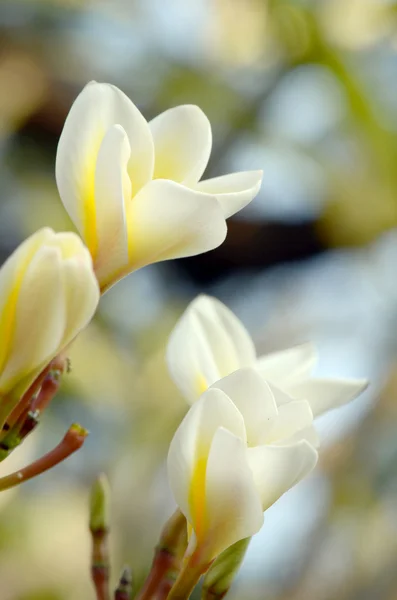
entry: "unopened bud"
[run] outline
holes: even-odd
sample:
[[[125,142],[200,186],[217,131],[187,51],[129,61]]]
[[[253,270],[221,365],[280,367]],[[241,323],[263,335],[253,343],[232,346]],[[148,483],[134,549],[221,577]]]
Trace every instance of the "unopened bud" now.
[[[130,600],[132,592],[132,573],[130,567],[125,567],[122,572],[119,582],[118,586],[115,592],[115,600]]]
[[[219,600],[223,598],[229,590],[245,556],[251,538],[246,538],[239,541],[228,548],[217,557],[204,577],[202,592],[202,600]]]
[[[90,529],[92,532],[103,531],[107,531],[109,527],[110,501],[110,490],[107,478],[103,473],[96,480],[91,488],[90,507]]]

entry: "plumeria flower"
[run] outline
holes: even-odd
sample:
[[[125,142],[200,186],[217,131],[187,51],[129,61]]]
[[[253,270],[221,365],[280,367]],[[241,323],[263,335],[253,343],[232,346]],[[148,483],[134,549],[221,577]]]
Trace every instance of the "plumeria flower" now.
[[[82,328],[91,320],[99,300],[99,288],[92,266],[91,256],[78,236],[73,233],[54,233],[50,228],[43,228],[24,241],[7,260],[0,270],[0,415],[5,405],[12,408],[40,373],[57,354],[66,347]]]
[[[243,367],[253,367],[270,384],[297,400],[308,400],[315,416],[348,402],[358,395],[368,385],[366,380],[356,379],[312,378],[312,372],[317,360],[317,354],[313,345],[308,343],[262,356],[258,358],[252,338],[239,319],[219,300],[200,294],[187,308],[177,323],[170,337],[167,349],[167,362],[171,376],[189,402],[194,402],[209,386],[223,377]]]
[[[178,429],[171,443],[168,458],[168,469],[170,484],[177,503],[190,525],[191,535],[188,553],[198,552],[204,562],[208,563],[229,546],[256,533],[262,526],[264,512],[285,492],[307,475],[314,467],[317,461],[317,452],[306,433],[312,429],[313,413],[307,400],[294,400],[273,386],[269,385],[254,368],[245,368],[234,372],[211,386],[190,409]]]
[[[102,292],[130,272],[150,263],[199,254],[220,246],[226,235],[226,219],[247,205],[258,192],[262,175],[260,171],[236,173],[204,181],[200,181],[209,159],[212,142],[210,123],[205,115],[197,106],[185,105],[169,109],[148,123],[135,105],[115,86],[93,82],[85,87],[74,103],[67,118],[59,143],[56,162],[56,177],[60,196],[68,212],[88,247],[94,260],[94,266]]]

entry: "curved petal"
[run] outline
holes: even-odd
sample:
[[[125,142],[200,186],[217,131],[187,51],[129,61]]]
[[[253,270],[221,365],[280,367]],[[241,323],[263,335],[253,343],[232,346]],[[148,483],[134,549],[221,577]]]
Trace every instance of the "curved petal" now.
[[[60,252],[61,259],[59,267],[66,303],[65,326],[62,346],[67,345],[81,329],[85,327],[91,319],[99,302],[99,286],[93,270],[92,258],[88,250],[84,245],[80,237],[74,233],[70,232],[55,233],[51,229],[45,239],[45,246],[53,248]]]
[[[272,392],[275,399],[276,405],[279,407],[289,403],[295,399],[290,395],[286,392],[287,391],[282,390],[271,382],[267,381],[268,384]]]
[[[11,349],[12,338],[15,328],[15,318],[17,302],[26,271],[29,266],[31,261],[41,244],[51,239],[54,234],[50,228],[44,228],[36,232],[22,243],[9,257],[1,267],[0,272],[0,337],[1,341],[0,348],[0,374],[7,360],[7,356]]]
[[[368,385],[368,381],[363,379],[309,379],[304,381],[292,384],[288,386],[288,393],[293,397],[297,399],[305,399],[310,403],[314,416],[318,416],[331,409],[340,406],[349,402],[358,396]]]
[[[245,444],[246,435],[243,418],[232,402],[222,391],[213,389],[206,392],[190,409],[178,428],[170,445],[168,456],[168,472],[171,489],[177,503],[189,522],[193,523],[193,519],[203,508],[203,498],[206,463],[214,434],[219,427],[225,427],[243,439]]]
[[[63,335],[66,322],[66,306],[61,277],[61,254],[58,248],[43,246],[36,253],[27,270],[22,283],[16,305],[15,330],[13,334],[9,356],[0,380],[0,388],[10,387],[23,378],[45,364],[54,357],[60,345]]]
[[[214,383],[210,389],[216,388],[224,391],[237,407],[243,416],[247,433],[248,446],[255,446],[261,443],[266,435],[272,432],[273,422],[278,416],[278,409],[272,392],[269,386],[263,378],[252,368],[240,369],[229,375]]]
[[[300,441],[305,440],[312,446],[317,449],[320,445],[320,438],[313,424],[308,426],[300,429],[288,438],[284,439],[279,442],[275,442],[274,445],[280,445],[282,446],[294,444]]]
[[[213,355],[211,347],[198,315],[188,309],[178,322],[171,334],[167,346],[166,357],[168,369],[172,378],[188,402],[192,403],[198,399],[202,393],[206,391],[211,383],[215,382],[221,378],[219,367]]]
[[[248,205],[255,197],[259,191],[261,184],[263,172],[260,170],[254,171],[238,172],[225,175],[198,182],[193,188],[199,191],[214,195],[216,196],[223,210],[224,217],[228,218]]]
[[[210,196],[193,191],[172,181],[160,180],[155,180],[148,183],[133,199],[127,206],[127,220],[129,247],[130,271],[154,262],[196,255],[212,249],[220,245],[225,238],[227,227],[218,203]]]
[[[56,233],[51,230],[51,235],[45,239],[45,246],[51,247],[59,249],[62,259],[65,260],[76,257],[80,257],[83,264],[88,265],[92,268],[92,259],[86,247],[82,241],[79,235],[73,232],[64,232]]]
[[[272,383],[283,388],[288,383],[302,380],[308,377],[311,373],[317,361],[317,353],[314,345],[310,343],[295,346],[295,347],[265,355],[258,359],[256,366],[261,375]]]
[[[283,495],[287,491],[301,480],[313,469],[317,462],[318,458],[318,453],[307,441],[301,441],[295,444],[287,446],[258,446],[247,450],[248,461],[252,471],[256,485],[262,500],[262,505],[263,511],[267,509]]]
[[[87,325],[94,315],[100,296],[99,286],[91,265],[91,258],[87,249],[87,254],[86,261],[82,255],[69,258],[63,261],[62,268],[62,273],[63,285],[66,302],[66,323],[62,345],[65,346]]]
[[[243,325],[229,309],[217,299],[206,296],[200,295],[190,304],[176,325],[170,337],[167,349],[167,362],[170,373],[174,380],[188,400],[193,401],[214,382],[239,368],[252,365],[255,361],[255,350],[251,337]]]
[[[126,206],[132,199],[131,181],[127,171],[130,154],[130,146],[127,135],[121,126],[115,124],[107,132],[104,137],[98,153],[95,175],[95,193],[98,245],[98,250],[95,262],[95,271],[99,282],[111,278],[113,274],[128,265],[128,242],[126,220]]]
[[[296,433],[312,425],[313,419],[313,414],[310,406],[308,402],[303,400],[293,400],[289,402],[278,407],[278,415],[272,419],[262,437],[261,442],[269,444],[275,443],[279,443],[286,440]]]
[[[263,514],[260,496],[254,482],[252,472],[248,464],[246,447],[242,440],[221,427],[216,433],[213,440],[208,460],[205,487],[206,512],[207,522],[201,539],[196,530],[198,544],[203,543],[207,549],[209,561],[236,542],[244,538],[250,537],[259,531],[263,523]]]
[[[90,82],[75,100],[68,115],[59,141],[56,160],[56,179],[62,201],[71,218],[83,236],[92,254],[95,255],[97,241],[96,232],[95,185],[95,174],[97,157],[103,138],[110,127],[118,123],[125,131],[129,140],[131,150],[128,166],[128,170],[132,185],[132,190],[134,194],[152,178],[154,159],[153,141],[147,122],[132,102],[117,88],[113,85]]]
[[[148,123],[153,137],[155,150],[155,158],[154,179],[169,179],[189,186],[196,183],[202,175],[208,163],[212,144],[212,136],[210,122],[201,109],[194,105],[181,105],[165,111]]]

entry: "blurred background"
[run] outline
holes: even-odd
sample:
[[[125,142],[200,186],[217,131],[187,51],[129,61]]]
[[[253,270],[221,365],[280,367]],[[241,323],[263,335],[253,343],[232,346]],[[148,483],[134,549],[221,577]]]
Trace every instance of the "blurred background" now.
[[[199,292],[216,295],[236,312],[254,336],[260,354],[313,339],[318,344],[321,358],[317,375],[369,377],[372,386],[358,400],[318,421],[323,444],[320,465],[309,479],[287,494],[266,515],[263,530],[254,538],[230,599],[256,600],[396,600],[397,591],[397,2],[382,0],[0,0],[0,262],[30,233],[46,224],[61,231],[72,227],[57,195],[54,172],[56,148],[67,112],[79,91],[91,79],[114,83],[130,96],[148,119],[181,102],[199,104],[213,125],[214,146],[207,177],[238,170],[263,168],[265,176],[259,198],[229,223],[228,239],[219,249],[199,257],[151,266],[128,277],[103,297],[97,318],[76,342],[71,353],[72,371],[36,433],[0,468],[6,473],[50,449],[74,420],[92,431],[84,449],[55,470],[0,498],[0,584],[2,600],[68,600],[95,597],[89,582],[88,486],[101,470],[108,474],[113,489],[112,528],[114,579],[125,561],[132,565],[137,585],[146,574],[162,523],[174,509],[164,467],[168,443],[187,407],[165,371],[164,354],[168,334],[189,301]]]

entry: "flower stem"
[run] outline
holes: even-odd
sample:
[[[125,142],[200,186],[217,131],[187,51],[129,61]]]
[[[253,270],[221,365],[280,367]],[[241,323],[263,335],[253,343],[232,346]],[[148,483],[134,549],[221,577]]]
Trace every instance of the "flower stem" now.
[[[200,578],[208,569],[211,563],[203,562],[197,549],[189,558],[180,572],[166,600],[188,600],[190,596],[197,584]]]
[[[5,428],[6,431],[14,427],[24,414],[26,415],[30,411],[40,410],[41,413],[43,410],[53,398],[57,392],[60,384],[61,377],[67,365],[67,360],[62,353],[56,357],[45,367],[19,401],[15,405],[15,402],[3,402],[4,406],[0,412],[0,422],[2,425],[1,429]]]
[[[36,397],[32,400],[31,410],[35,411],[37,410],[41,413],[45,410],[57,393],[60,387],[63,370],[52,368],[47,374],[42,384],[40,391]]]
[[[23,413],[29,411],[32,399],[39,390],[42,383],[50,367],[48,365],[45,370],[39,375],[20,399],[16,400],[12,397],[4,397],[1,399],[0,414],[0,441],[15,424]]]
[[[109,566],[108,529],[100,529],[95,531],[91,531],[93,548],[92,551],[92,558],[91,575],[94,586],[96,592],[97,600],[109,600],[109,576],[110,568]]]
[[[152,600],[159,591],[164,579],[166,578],[169,571],[173,570],[174,557],[167,549],[157,549],[153,560],[152,567],[143,587],[139,593],[136,600]]]
[[[55,448],[45,455],[28,466],[0,479],[0,492],[18,485],[41,474],[57,465],[79,449],[81,448],[88,434],[88,432],[78,424],[74,424],[69,429],[62,440]]]
[[[91,576],[96,593],[97,600],[110,600],[109,584],[110,568],[109,545],[109,511],[110,495],[109,486],[106,477],[102,473],[94,483],[91,490],[90,511],[90,522],[89,526],[91,534],[92,542]]]
[[[150,572],[136,600],[151,600],[155,598],[159,600],[166,598],[177,576],[181,566],[182,558],[185,552],[187,544],[187,528],[186,519],[178,509],[166,523],[162,532],[155,554]]]

